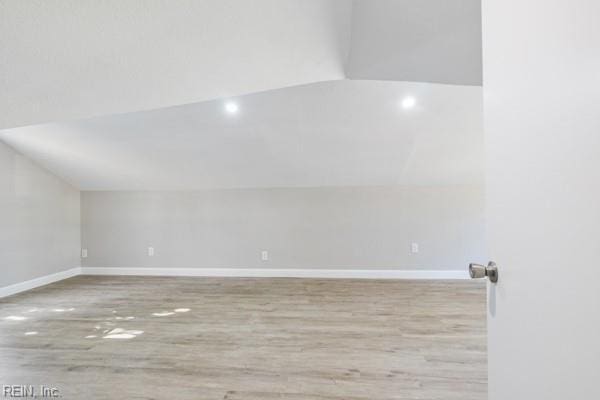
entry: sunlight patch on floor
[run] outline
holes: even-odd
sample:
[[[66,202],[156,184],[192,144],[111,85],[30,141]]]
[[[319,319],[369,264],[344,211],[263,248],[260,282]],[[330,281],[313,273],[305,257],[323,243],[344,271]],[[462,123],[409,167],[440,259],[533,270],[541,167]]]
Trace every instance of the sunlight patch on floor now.
[[[144,331],[140,330],[126,330],[122,328],[115,328],[102,337],[105,339],[131,339],[136,337],[144,333]]]
[[[156,312],[158,313],[154,313],[151,315],[160,317],[172,315],[175,313],[173,312]]]
[[[27,319],[26,317],[22,316],[11,315],[4,318],[5,320],[14,321],[22,321]]]

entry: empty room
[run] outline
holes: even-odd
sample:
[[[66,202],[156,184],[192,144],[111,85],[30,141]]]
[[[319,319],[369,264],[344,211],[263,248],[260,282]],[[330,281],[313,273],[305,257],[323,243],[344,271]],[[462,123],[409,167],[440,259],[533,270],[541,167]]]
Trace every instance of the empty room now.
[[[61,0],[0,0],[0,398],[294,400],[531,400],[598,399],[600,371],[600,291],[594,266],[600,252],[600,72],[600,3],[588,0]]]

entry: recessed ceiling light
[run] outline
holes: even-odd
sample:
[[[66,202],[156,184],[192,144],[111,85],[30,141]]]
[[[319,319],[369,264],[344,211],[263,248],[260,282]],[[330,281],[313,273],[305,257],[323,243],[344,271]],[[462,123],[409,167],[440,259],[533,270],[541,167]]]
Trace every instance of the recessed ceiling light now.
[[[408,96],[404,98],[401,103],[402,108],[406,109],[410,109],[414,107],[416,104],[416,100],[415,98],[411,96]]]
[[[238,105],[234,102],[227,102],[225,105],[225,110],[230,114],[235,114],[237,113],[239,109]]]

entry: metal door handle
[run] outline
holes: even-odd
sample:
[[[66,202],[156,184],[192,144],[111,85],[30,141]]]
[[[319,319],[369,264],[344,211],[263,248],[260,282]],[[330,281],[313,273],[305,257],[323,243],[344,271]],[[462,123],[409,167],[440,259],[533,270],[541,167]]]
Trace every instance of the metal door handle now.
[[[498,280],[498,270],[496,264],[492,261],[490,261],[487,266],[482,265],[474,263],[469,264],[469,274],[472,279],[484,278],[487,276],[492,283],[496,283]]]

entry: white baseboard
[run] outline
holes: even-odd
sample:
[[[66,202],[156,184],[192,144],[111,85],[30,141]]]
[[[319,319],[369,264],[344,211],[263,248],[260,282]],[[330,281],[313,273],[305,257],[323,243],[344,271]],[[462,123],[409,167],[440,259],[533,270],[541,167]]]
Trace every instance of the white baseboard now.
[[[76,276],[81,274],[81,267],[76,267],[66,270],[25,281],[0,288],[0,298],[15,294],[38,287]]]
[[[397,270],[337,269],[271,269],[239,268],[120,268],[84,267],[81,273],[85,275],[126,275],[149,276],[230,277],[282,277],[305,278],[370,279],[405,279],[426,280],[437,279],[469,279],[468,271],[464,270]]]
[[[0,288],[0,298],[8,296],[79,275],[121,275],[144,276],[178,276],[201,277],[274,277],[307,278],[363,279],[449,280],[462,279],[470,279],[466,270],[396,270],[391,269],[381,270],[355,269],[269,269],[239,268],[118,268],[76,267],[67,270]]]

